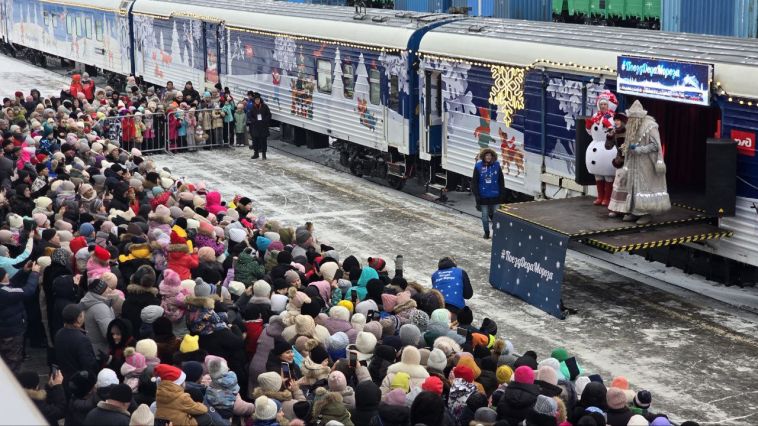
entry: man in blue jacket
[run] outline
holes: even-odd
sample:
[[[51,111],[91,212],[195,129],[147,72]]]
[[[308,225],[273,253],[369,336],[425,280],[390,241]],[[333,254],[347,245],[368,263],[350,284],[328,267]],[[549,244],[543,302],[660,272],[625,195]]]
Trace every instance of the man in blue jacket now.
[[[490,222],[495,211],[496,206],[502,203],[505,188],[504,177],[501,167],[497,159],[497,155],[493,149],[485,148],[481,150],[479,157],[481,159],[475,164],[471,187],[472,192],[476,200],[477,209],[481,211],[481,218],[484,231],[484,239],[490,239]]]
[[[6,363],[11,371],[19,371],[23,361],[24,337],[27,328],[24,300],[34,296],[38,284],[40,266],[30,261],[20,272],[13,276],[12,283],[5,269],[0,269],[0,355]]]
[[[473,296],[473,289],[466,271],[458,267],[454,260],[449,257],[443,257],[438,263],[438,270],[432,274],[432,286],[442,294],[445,300],[445,308],[457,317],[458,312],[466,306],[465,301]]]

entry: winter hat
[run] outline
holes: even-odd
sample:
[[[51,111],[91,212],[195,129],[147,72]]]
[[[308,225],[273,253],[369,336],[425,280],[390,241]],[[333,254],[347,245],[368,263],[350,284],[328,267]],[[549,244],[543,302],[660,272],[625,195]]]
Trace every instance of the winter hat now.
[[[131,415],[129,426],[153,426],[155,420],[154,415],[150,409],[147,404],[140,404],[137,408]]]
[[[444,386],[440,378],[436,376],[430,376],[422,383],[421,388],[423,391],[427,391],[435,393],[440,396],[442,395]]]
[[[348,312],[348,316],[350,312],[353,312],[354,308],[353,303],[349,300],[342,300],[336,305],[345,308]]]
[[[190,382],[195,382],[199,381],[202,377],[204,370],[203,364],[197,361],[187,361],[182,363],[182,369],[186,376],[186,380]]]
[[[48,217],[43,213],[34,213],[33,218],[36,224],[39,228],[43,227],[48,220]],[[46,229],[42,231],[43,236],[41,237],[47,241],[49,241],[55,234],[55,230],[51,229]],[[50,235],[48,238],[45,238],[45,231]],[[52,234],[49,233],[52,232]]]
[[[444,371],[447,366],[447,358],[444,352],[438,348],[434,348],[431,352],[427,360],[427,366],[429,369],[433,369],[437,371]]]
[[[113,370],[108,368],[104,368],[97,374],[96,388],[105,388],[114,385],[118,384],[119,382],[118,378],[116,374]]]
[[[626,397],[623,389],[618,388],[614,387],[607,388],[606,398],[607,404],[610,409],[622,409],[626,404]]]
[[[72,396],[78,399],[82,399],[87,396],[95,385],[97,377],[90,372],[84,370],[76,373],[69,379],[67,387]]]
[[[449,337],[445,336],[440,336],[435,339],[433,345],[434,348],[438,348],[444,352],[448,357],[455,354],[460,353],[462,349],[459,344]]]
[[[15,375],[20,385],[25,389],[37,389],[39,382],[39,376],[36,372],[30,371],[23,371]]]
[[[568,351],[564,348],[560,347],[553,350],[551,354],[551,357],[556,359],[560,362],[564,362],[565,360],[569,358]]]
[[[649,408],[652,402],[652,396],[650,392],[645,390],[638,391],[633,400],[634,405],[639,408],[645,409]]]
[[[417,346],[421,337],[421,333],[418,327],[412,324],[406,324],[401,326],[399,332],[399,336],[404,347],[405,346],[409,345],[413,346]]]
[[[454,376],[463,380],[471,384],[474,380],[474,375],[473,371],[468,367],[463,365],[459,365],[454,367],[452,371]]]
[[[355,348],[358,352],[358,360],[366,360],[372,357],[375,348],[377,343],[377,339],[375,335],[366,331],[358,333],[355,343]]]
[[[377,312],[379,309],[375,301],[370,299],[368,299],[358,303],[355,307],[355,312],[363,314],[364,316],[368,316],[368,312],[372,310]],[[348,283],[351,281],[347,281]],[[342,280],[339,281],[342,282]]]
[[[328,262],[323,264],[319,269],[322,276],[325,280],[330,282],[333,280],[336,273],[339,269],[339,265],[333,262]]]
[[[253,297],[269,298],[271,293],[271,287],[269,283],[263,280],[257,280],[253,285]]]
[[[668,418],[667,418],[663,416],[660,416],[656,418],[650,423],[650,426],[671,426],[671,423]]]
[[[433,322],[444,324],[448,327],[450,320],[450,312],[446,309],[437,309],[433,311],[429,319]]]
[[[344,321],[350,321],[350,311],[344,306],[339,305],[332,307],[329,311],[329,318],[336,319]]]
[[[409,318],[410,323],[416,326],[422,333],[426,331],[428,327],[429,321],[429,315],[425,312],[419,309],[415,309],[417,310],[413,310]]]
[[[363,331],[363,329],[366,324],[366,318],[363,314],[357,313],[355,313],[350,320],[352,327],[358,331]]]
[[[228,228],[226,229],[229,229],[229,238],[232,242],[239,243],[243,242],[245,239],[247,234],[246,233],[244,229],[238,228],[235,227],[230,229]]]
[[[109,390],[107,399],[109,399],[124,403],[130,403],[132,400],[132,390],[130,386],[126,384],[117,384]]]
[[[110,259],[110,252],[106,249],[99,245],[96,245],[94,251],[94,256],[98,259],[105,263],[106,262]]]
[[[7,215],[7,219],[9,226],[12,230],[21,229],[23,226],[23,218],[19,215],[15,213],[12,213]]]
[[[563,376],[560,372],[560,362],[556,359],[551,357],[543,360],[538,363],[538,369],[546,366],[551,368],[555,370],[558,375]]]
[[[382,327],[380,323],[376,321],[372,321],[367,323],[366,324],[363,328],[363,332],[367,332],[373,334],[377,340],[381,339],[382,337]]]
[[[325,360],[329,359],[329,355],[322,345],[318,344],[312,349],[311,349],[309,357],[313,362],[320,364]]]
[[[613,379],[610,385],[610,387],[612,387],[617,388],[623,390],[628,390],[629,388],[629,383],[627,379],[623,376],[618,376],[614,378]]]
[[[471,369],[474,374],[474,379],[478,378],[481,374],[481,369],[476,363],[473,357],[469,355],[470,356],[461,356],[457,364],[459,366],[465,366]]]
[[[541,381],[552,385],[557,386],[558,380],[557,374],[555,370],[548,366],[543,366],[538,369],[536,378]]]
[[[103,281],[99,279],[95,279],[88,284],[88,290],[96,294],[101,295],[108,289],[107,284]]]
[[[273,420],[277,415],[279,408],[274,400],[268,398],[268,397],[264,395],[257,398],[254,403],[255,409],[255,419],[260,420]]]
[[[332,352],[344,351],[347,346],[348,346],[349,342],[349,337],[343,332],[338,332],[328,338],[330,339],[327,342],[327,351]]]
[[[404,406],[407,392],[405,389],[401,388],[395,387],[383,397],[383,401],[387,404],[391,406]],[[395,376],[396,379],[399,375],[409,376],[405,373],[398,373]]]
[[[212,289],[210,284],[206,283],[202,278],[199,277],[195,279],[194,296],[197,297],[210,297],[212,293]]]
[[[211,355],[207,355],[205,359],[205,365],[208,372],[211,378],[215,380],[221,377],[229,372],[229,368],[225,359],[217,356]]]
[[[518,383],[525,384],[534,384],[534,370],[527,366],[519,366],[514,372],[513,376],[513,380]]]
[[[81,224],[78,231],[80,235],[84,236],[88,236],[94,233],[95,231],[94,227],[91,223],[87,222]]]
[[[137,369],[144,368],[146,367],[146,360],[144,355],[136,351],[134,347],[129,347],[124,350],[124,362],[129,365]],[[122,373],[123,375],[123,368]]]
[[[328,379],[328,383],[329,391],[336,392],[342,392],[346,390],[347,384],[346,379],[343,373],[339,371],[335,370],[329,374]]]
[[[543,395],[539,395],[534,405],[533,409],[536,413],[548,416],[555,417],[558,410],[557,402],[553,398]]]
[[[274,342],[274,346],[271,350],[271,353],[277,356],[279,356],[288,351],[292,350],[292,345],[284,340],[278,339]],[[302,315],[297,317],[299,318],[303,317]],[[309,318],[308,316],[304,318]]]
[[[186,279],[188,280],[184,280],[180,281],[180,286],[190,294],[194,294],[194,289],[196,285],[195,281],[191,279]],[[170,271],[168,268],[166,271]]]
[[[152,339],[143,339],[138,341],[135,347],[136,351],[142,354],[147,358],[156,358],[158,350],[156,342]]]
[[[311,234],[306,228],[302,227],[298,227],[296,230],[295,236],[296,242],[298,245],[302,245],[306,243],[311,237]]]
[[[245,289],[245,287],[244,283],[237,281],[231,281],[229,284],[228,289],[231,295],[240,296],[244,293]]]
[[[186,379],[186,375],[183,371],[178,368],[171,365],[165,364],[158,364],[154,369],[154,374],[159,377],[163,381],[169,381],[174,383],[178,385],[182,385]]]
[[[626,426],[649,426],[649,422],[641,415],[633,415],[629,420]]]
[[[501,366],[497,368],[496,373],[497,380],[500,385],[509,383],[513,375],[513,370],[509,366],[505,365],[501,365]]]
[[[476,411],[474,415],[474,421],[478,423],[493,424],[497,422],[497,413],[494,409],[486,407],[479,407]]]
[[[189,353],[194,352],[199,350],[199,336],[193,336],[189,334],[185,334],[185,335],[180,345],[179,349],[181,353]]]
[[[262,390],[268,392],[277,392],[281,389],[282,385],[282,376],[276,372],[271,371],[263,373],[258,376],[258,383]]]
[[[162,317],[164,313],[164,309],[160,306],[156,305],[148,305],[142,309],[140,314],[140,318],[143,323],[149,324],[153,324],[158,318]]]
[[[390,383],[390,389],[401,389],[404,394],[410,391],[410,374],[403,372],[397,372],[393,377]]]
[[[464,326],[471,325],[473,321],[473,313],[468,306],[464,306],[457,314],[457,320],[460,326]]]

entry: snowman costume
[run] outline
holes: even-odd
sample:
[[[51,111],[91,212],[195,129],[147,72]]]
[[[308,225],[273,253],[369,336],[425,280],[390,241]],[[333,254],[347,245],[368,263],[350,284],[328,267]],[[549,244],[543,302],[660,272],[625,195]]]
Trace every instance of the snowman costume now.
[[[609,91],[604,91],[598,97],[597,103],[598,111],[591,119],[586,121],[586,129],[592,138],[592,142],[588,146],[586,152],[586,169],[595,176],[597,191],[597,197],[593,204],[598,205],[608,206],[613,188],[613,183],[616,170],[613,165],[613,160],[616,156],[617,152],[614,146],[607,150],[606,143],[608,132],[613,129],[614,115],[618,102],[614,94]]]

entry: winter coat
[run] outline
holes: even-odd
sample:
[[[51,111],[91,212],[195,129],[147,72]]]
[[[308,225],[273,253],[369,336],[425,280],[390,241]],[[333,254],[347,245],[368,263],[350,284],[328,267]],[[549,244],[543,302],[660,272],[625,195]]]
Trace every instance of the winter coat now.
[[[451,412],[456,418],[460,418],[464,413],[467,406],[467,401],[471,395],[477,392],[476,386],[472,383],[467,382],[459,378],[453,381],[450,387],[450,391],[448,397],[448,406]]]
[[[321,387],[316,393],[316,399],[313,404],[313,418],[319,420],[320,424],[325,424],[333,420],[337,421],[346,426],[353,426],[354,424],[351,419],[350,414],[343,403],[341,395],[335,392],[326,392],[325,395],[320,395],[323,391]]]
[[[130,322],[134,331],[138,334],[142,324],[141,315],[142,308],[152,305],[160,305],[161,301],[159,295],[159,289],[155,287],[145,287],[135,284],[129,284],[127,288],[124,302],[122,306],[121,316]]]
[[[67,406],[64,425],[69,425],[76,426],[83,425],[85,419],[89,412],[95,408],[100,400],[95,391],[83,399],[79,399],[72,396],[69,399]]]
[[[607,413],[607,424],[610,426],[626,426],[629,420],[634,414],[629,407],[625,407],[621,409],[608,409],[606,413]]]
[[[37,408],[51,426],[57,426],[59,420],[64,418],[66,414],[66,398],[62,385],[55,385],[47,390],[36,390],[26,389],[27,394],[34,403]]]
[[[52,302],[52,308],[49,314],[50,327],[51,335],[54,336],[63,326],[62,310],[68,305],[79,303],[81,296],[81,287],[74,283],[73,277],[70,273],[58,276],[53,280],[51,290],[45,294],[48,299],[48,303]]]
[[[637,136],[628,133],[630,127],[627,127],[627,137],[630,144],[637,144],[636,149],[627,150],[623,169],[627,171],[627,186],[626,191],[629,195],[627,199],[627,210],[636,216],[651,214],[658,214],[670,210],[671,204],[667,188],[665,167],[658,125],[652,117],[646,115],[642,120],[638,134],[643,135],[642,140],[637,140]]]
[[[235,110],[233,116],[234,114],[234,119],[235,133],[241,134],[247,132],[247,116],[244,110]]]
[[[513,382],[508,385],[499,401],[497,406],[498,420],[506,420],[511,424],[516,424],[524,420],[536,401],[539,394],[539,386],[532,384],[525,384]],[[453,392],[451,385],[451,393]]]
[[[410,416],[410,407],[390,405],[385,403],[381,403],[378,408],[378,413],[370,423],[369,426],[409,426]]]
[[[85,328],[96,355],[109,353],[109,347],[107,337],[108,326],[115,317],[110,300],[102,295],[98,295],[92,292],[87,292],[80,302],[80,306],[84,309],[85,315]]]
[[[604,384],[597,382],[591,382],[586,385],[581,395],[579,401],[574,408],[573,412],[569,414],[569,421],[575,423],[582,417],[586,409],[590,407],[597,407],[604,411],[607,411],[607,403],[606,396],[607,390]]]
[[[204,414],[208,412],[208,408],[202,403],[193,401],[189,394],[187,394],[181,386],[169,381],[162,381],[157,385],[156,396],[156,406],[155,417],[171,421],[175,425],[197,426],[195,417]]]
[[[252,138],[264,138],[269,136],[269,126],[271,118],[271,113],[269,108],[262,100],[258,108],[253,104],[248,113],[248,121]]]
[[[225,251],[225,247],[223,243],[218,242],[215,238],[210,236],[199,234],[194,238],[195,245],[198,249],[204,247],[209,247],[213,249],[216,257],[223,255]],[[220,265],[216,262],[213,263],[219,266],[220,270]],[[207,280],[206,280],[206,282],[212,282]]]
[[[209,297],[203,297],[189,296],[185,298],[186,314],[185,316],[188,330],[193,334],[200,335],[210,334],[216,330],[226,328],[225,324],[221,318],[214,310],[215,303],[213,298]]]
[[[429,375],[428,371],[416,361],[409,360],[408,351],[404,351],[400,362],[390,365],[387,370],[387,374],[380,385],[382,396],[386,395],[391,390],[390,385],[396,373],[403,372],[407,373],[410,377],[410,388],[420,387]]]
[[[176,271],[181,280],[191,279],[191,270],[198,267],[199,261],[197,254],[189,253],[189,247],[185,244],[170,244],[168,247],[168,257],[167,268]]]
[[[134,346],[135,342],[132,325],[127,319],[119,318],[115,318],[108,326],[107,338],[110,349],[109,353],[110,357],[107,367],[111,369],[119,374],[121,367],[125,360],[124,349],[129,346]],[[118,344],[113,340],[112,331],[115,326],[119,328],[121,335],[121,340]]]
[[[129,412],[116,407],[104,401],[100,401],[97,405],[86,417],[84,423],[85,426],[98,426],[102,425],[117,426],[129,426],[131,417]]]
[[[240,388],[237,382],[237,378],[235,372],[229,371],[220,377],[213,379],[211,383],[206,389],[204,401],[206,405],[211,406],[223,417],[227,419],[231,417],[235,401]]]
[[[216,191],[209,191],[206,196],[206,210],[213,214],[224,213],[228,210],[225,206],[221,205],[221,194]]]
[[[26,312],[24,304],[25,300],[32,298],[35,294],[39,280],[39,274],[35,272],[28,273],[24,272],[20,272],[14,276],[10,284],[4,285],[0,285],[0,338],[14,337],[24,334],[27,326],[26,321]],[[14,284],[25,282],[21,287]]]
[[[202,278],[206,282],[210,284],[217,284],[223,281],[224,276],[221,264],[215,261],[199,261],[198,266],[191,270],[192,278]],[[196,243],[198,240],[196,237]]]
[[[250,393],[257,385],[257,376],[267,371],[266,366],[270,351],[274,348],[274,340],[280,337],[284,328],[280,318],[279,319],[266,325],[258,340],[256,353],[250,363],[249,370],[249,381],[248,388]]]
[[[76,372],[83,371],[88,371],[95,375],[98,372],[99,366],[93,347],[84,330],[74,328],[64,327],[58,331],[54,339],[55,351],[55,361],[64,377],[64,385]]]
[[[247,373],[244,368],[246,360],[244,349],[244,341],[242,337],[236,334],[230,328],[224,327],[209,334],[201,334],[199,340],[200,347],[206,350],[208,354],[223,357],[227,362],[230,370],[235,372],[237,376],[243,383],[247,378]]]
[[[479,160],[475,165],[471,185],[471,190],[475,198],[477,205],[494,205],[502,203],[505,186],[503,173],[495,151],[489,148],[485,148],[480,154],[480,158],[483,158],[484,154],[488,153],[492,154],[492,163],[488,165],[484,164],[483,160]]]

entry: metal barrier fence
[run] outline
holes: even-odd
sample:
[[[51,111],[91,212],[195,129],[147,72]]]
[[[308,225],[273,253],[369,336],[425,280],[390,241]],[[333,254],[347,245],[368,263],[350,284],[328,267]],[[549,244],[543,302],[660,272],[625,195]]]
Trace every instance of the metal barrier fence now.
[[[166,126],[166,116],[161,113],[153,113],[147,112],[143,114],[139,113],[132,115],[105,117],[99,121],[102,128],[103,135],[110,140],[118,141],[122,149],[129,151],[135,147],[144,153],[160,153],[165,152],[166,148],[165,128]]]
[[[165,128],[166,151],[172,152],[195,151],[201,149],[207,149],[223,147],[230,147],[234,141],[234,123],[224,121],[226,112],[219,108],[214,109],[180,110],[168,113]]]

